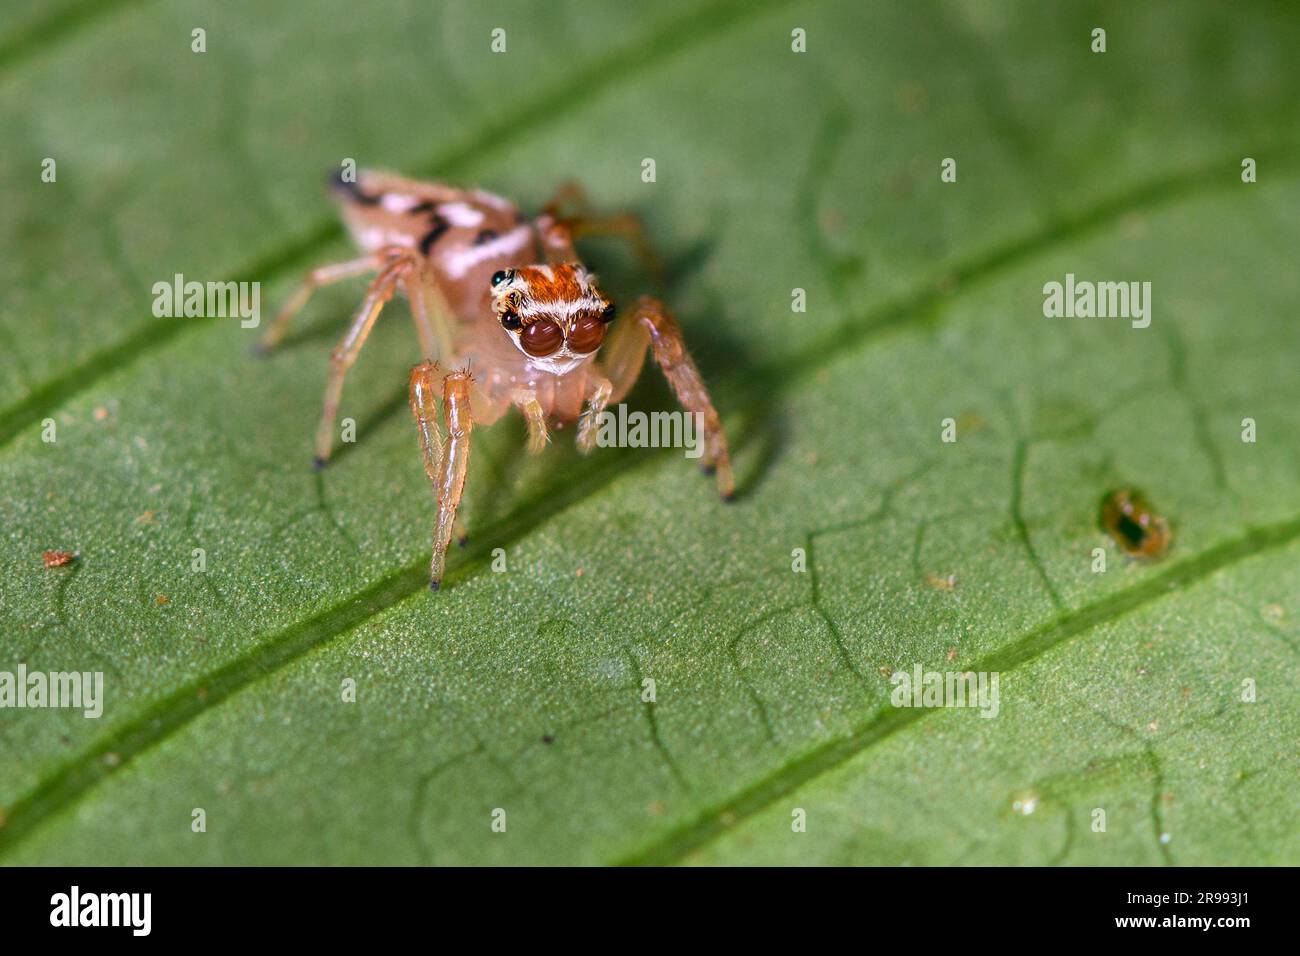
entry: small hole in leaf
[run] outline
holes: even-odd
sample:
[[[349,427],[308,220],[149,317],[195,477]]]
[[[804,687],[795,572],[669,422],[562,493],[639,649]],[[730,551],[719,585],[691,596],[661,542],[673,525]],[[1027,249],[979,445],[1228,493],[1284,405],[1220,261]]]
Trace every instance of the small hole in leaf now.
[[[1128,556],[1142,558],[1158,558],[1166,552],[1172,539],[1167,519],[1156,511],[1141,492],[1133,489],[1121,489],[1107,494],[1101,504],[1100,525]]]

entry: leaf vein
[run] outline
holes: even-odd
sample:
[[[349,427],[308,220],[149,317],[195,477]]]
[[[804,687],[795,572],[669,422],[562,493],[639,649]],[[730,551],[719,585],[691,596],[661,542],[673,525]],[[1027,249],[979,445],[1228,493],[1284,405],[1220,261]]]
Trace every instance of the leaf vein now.
[[[851,732],[811,749],[725,801],[707,809],[657,841],[629,854],[618,862],[624,865],[665,865],[677,863],[726,834],[735,824],[756,814],[815,779],[841,767],[854,758],[930,714],[930,710],[887,707],[872,713]],[[1244,534],[1151,575],[1132,587],[1067,614],[1054,617],[1005,648],[986,656],[969,669],[1006,673],[1103,624],[1109,623],[1231,566],[1286,545],[1300,537],[1300,515],[1286,522],[1246,529]],[[1152,801],[1153,828],[1162,826],[1159,807]],[[1167,849],[1161,844],[1162,857],[1170,863]]]

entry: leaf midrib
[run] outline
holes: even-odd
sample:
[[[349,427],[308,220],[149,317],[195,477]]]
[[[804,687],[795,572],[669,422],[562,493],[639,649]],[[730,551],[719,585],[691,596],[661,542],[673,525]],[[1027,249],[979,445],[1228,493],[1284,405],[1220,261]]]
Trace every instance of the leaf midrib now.
[[[618,861],[620,865],[675,865],[733,829],[740,822],[760,812],[815,779],[842,766],[871,747],[928,716],[934,709],[885,707],[872,713],[849,732],[802,754],[728,800],[697,813],[692,820]],[[1244,535],[1223,543],[1146,578],[1134,586],[1077,610],[1051,619],[1008,646],[998,650],[969,665],[968,671],[1006,673],[1033,661],[1072,638],[1112,622],[1236,564],[1288,544],[1300,538],[1300,514],[1285,522],[1249,527]]]
[[[54,45],[103,17],[145,0],[80,0],[44,16],[19,29],[6,40],[0,42],[0,83],[4,82],[12,75],[19,64],[44,52]]]

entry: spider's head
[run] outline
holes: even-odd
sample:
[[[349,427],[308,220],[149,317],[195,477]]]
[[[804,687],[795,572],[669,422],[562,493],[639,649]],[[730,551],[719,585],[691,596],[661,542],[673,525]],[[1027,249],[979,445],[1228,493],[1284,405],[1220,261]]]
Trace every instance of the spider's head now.
[[[614,317],[615,307],[598,289],[595,278],[579,262],[552,266],[538,265],[495,272],[491,280],[492,305],[498,320],[517,348],[539,366],[558,373],[569,371],[601,346],[608,325]]]

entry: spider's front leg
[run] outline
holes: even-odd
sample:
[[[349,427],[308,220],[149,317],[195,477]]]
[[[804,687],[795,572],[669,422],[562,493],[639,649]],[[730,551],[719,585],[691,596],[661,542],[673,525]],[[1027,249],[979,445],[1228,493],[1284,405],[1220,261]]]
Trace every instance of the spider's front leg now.
[[[620,328],[616,328],[603,348],[601,365],[612,386],[612,393],[603,397],[605,401],[618,401],[630,391],[640,373],[648,346],[682,406],[689,413],[699,413],[703,426],[704,452],[701,464],[704,469],[715,473],[719,493],[724,500],[731,500],[734,493],[734,482],[727,443],[720,420],[701,375],[686,347],[680,328],[667,307],[659,300],[644,296],[637,301],[632,313]],[[592,428],[598,415],[598,409],[591,417]],[[589,439],[594,443],[594,431]]]
[[[467,469],[473,419],[470,407],[470,396],[474,381],[466,369],[449,372],[442,380],[443,415],[446,431],[445,441],[439,429],[436,390],[439,371],[436,363],[425,361],[411,370],[409,400],[419,433],[426,471],[433,485],[436,498],[436,514],[432,542],[430,589],[438,591],[444,573],[445,554],[457,523],[457,512],[462,496]]]

